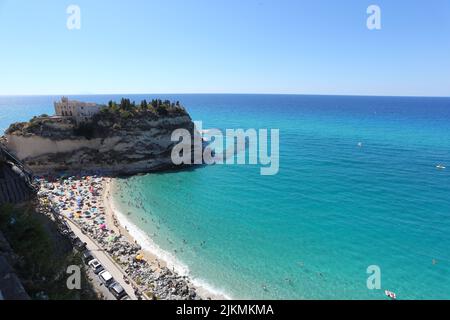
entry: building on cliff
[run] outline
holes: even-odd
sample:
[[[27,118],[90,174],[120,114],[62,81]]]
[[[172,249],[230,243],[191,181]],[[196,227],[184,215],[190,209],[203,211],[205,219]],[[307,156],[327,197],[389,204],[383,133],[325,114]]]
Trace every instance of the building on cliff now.
[[[68,117],[72,117],[77,123],[87,122],[105,106],[94,103],[81,102],[74,100],[70,100],[66,97],[62,97],[60,102],[54,102],[55,111],[56,116]]]

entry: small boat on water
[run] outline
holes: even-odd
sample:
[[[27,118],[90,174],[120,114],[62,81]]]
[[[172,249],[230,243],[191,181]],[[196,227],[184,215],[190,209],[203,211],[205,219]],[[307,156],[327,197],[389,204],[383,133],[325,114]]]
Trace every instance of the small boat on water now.
[[[396,298],[397,298],[395,293],[387,290],[385,290],[385,292],[386,296],[394,300],[396,300]]]
[[[436,166],[436,168],[442,170],[447,168],[443,165],[440,164]]]

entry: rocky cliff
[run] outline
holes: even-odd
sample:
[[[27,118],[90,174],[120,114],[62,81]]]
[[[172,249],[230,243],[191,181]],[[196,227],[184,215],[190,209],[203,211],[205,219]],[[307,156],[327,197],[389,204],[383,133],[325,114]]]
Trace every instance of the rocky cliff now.
[[[8,149],[33,170],[35,174],[63,172],[98,171],[107,174],[132,174],[148,172],[172,167],[171,154],[172,148],[177,142],[171,142],[171,134],[176,129],[183,128],[193,133],[195,127],[188,113],[178,105],[170,104],[162,107],[154,108],[129,107],[123,110],[115,105],[105,108],[88,123],[77,124],[69,117],[37,117],[28,122],[12,124],[5,133],[4,142]]]

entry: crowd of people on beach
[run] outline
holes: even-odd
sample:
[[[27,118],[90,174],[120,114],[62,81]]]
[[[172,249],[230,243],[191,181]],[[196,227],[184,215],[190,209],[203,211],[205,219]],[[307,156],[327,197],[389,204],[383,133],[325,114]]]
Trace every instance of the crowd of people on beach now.
[[[198,252],[207,248],[207,240],[203,239],[197,242],[193,242],[183,238],[181,241],[175,241],[169,237],[164,232],[160,232],[163,228],[171,233],[173,230],[165,217],[156,215],[148,208],[147,204],[155,200],[148,197],[135,184],[124,178],[120,183],[115,183],[115,188],[120,196],[117,200],[120,204],[129,209],[132,209],[133,213],[138,212],[142,213],[139,221],[146,225],[148,224],[154,227],[155,232],[151,232],[151,238],[154,239],[158,238],[167,243],[170,244],[171,249],[175,255],[178,253],[188,249]],[[196,222],[191,220],[189,222],[195,230],[200,231],[201,225]],[[126,214],[128,217],[132,214],[129,210],[125,210]]]
[[[68,219],[78,226],[82,232],[96,242],[121,268],[125,273],[124,280],[130,281],[135,289],[136,297],[141,298],[144,292],[147,298],[176,300],[201,299],[187,277],[178,275],[175,271],[159,264],[156,265],[148,262],[141,247],[135,242],[131,241],[120,232],[119,223],[113,212],[108,211],[104,202],[104,194],[106,185],[110,179],[102,176],[90,176],[47,177],[36,178],[36,182],[40,187],[38,198],[42,208],[50,208],[52,213],[63,219]]]

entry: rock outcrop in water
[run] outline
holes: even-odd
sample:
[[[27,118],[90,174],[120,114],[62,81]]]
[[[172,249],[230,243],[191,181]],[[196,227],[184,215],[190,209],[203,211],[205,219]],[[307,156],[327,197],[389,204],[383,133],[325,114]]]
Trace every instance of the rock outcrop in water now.
[[[70,117],[43,116],[34,118],[28,122],[12,124],[5,133],[4,142],[7,148],[18,158],[24,162],[37,174],[60,172],[98,171],[109,174],[132,174],[149,172],[173,167],[171,156],[172,147],[178,142],[171,141],[171,135],[174,130],[181,128],[186,129],[193,134],[195,127],[189,115],[184,108],[177,104],[166,102],[159,104],[155,107],[149,104],[138,106],[128,104],[120,105],[110,102],[109,106],[93,117],[89,123],[78,124]]]

